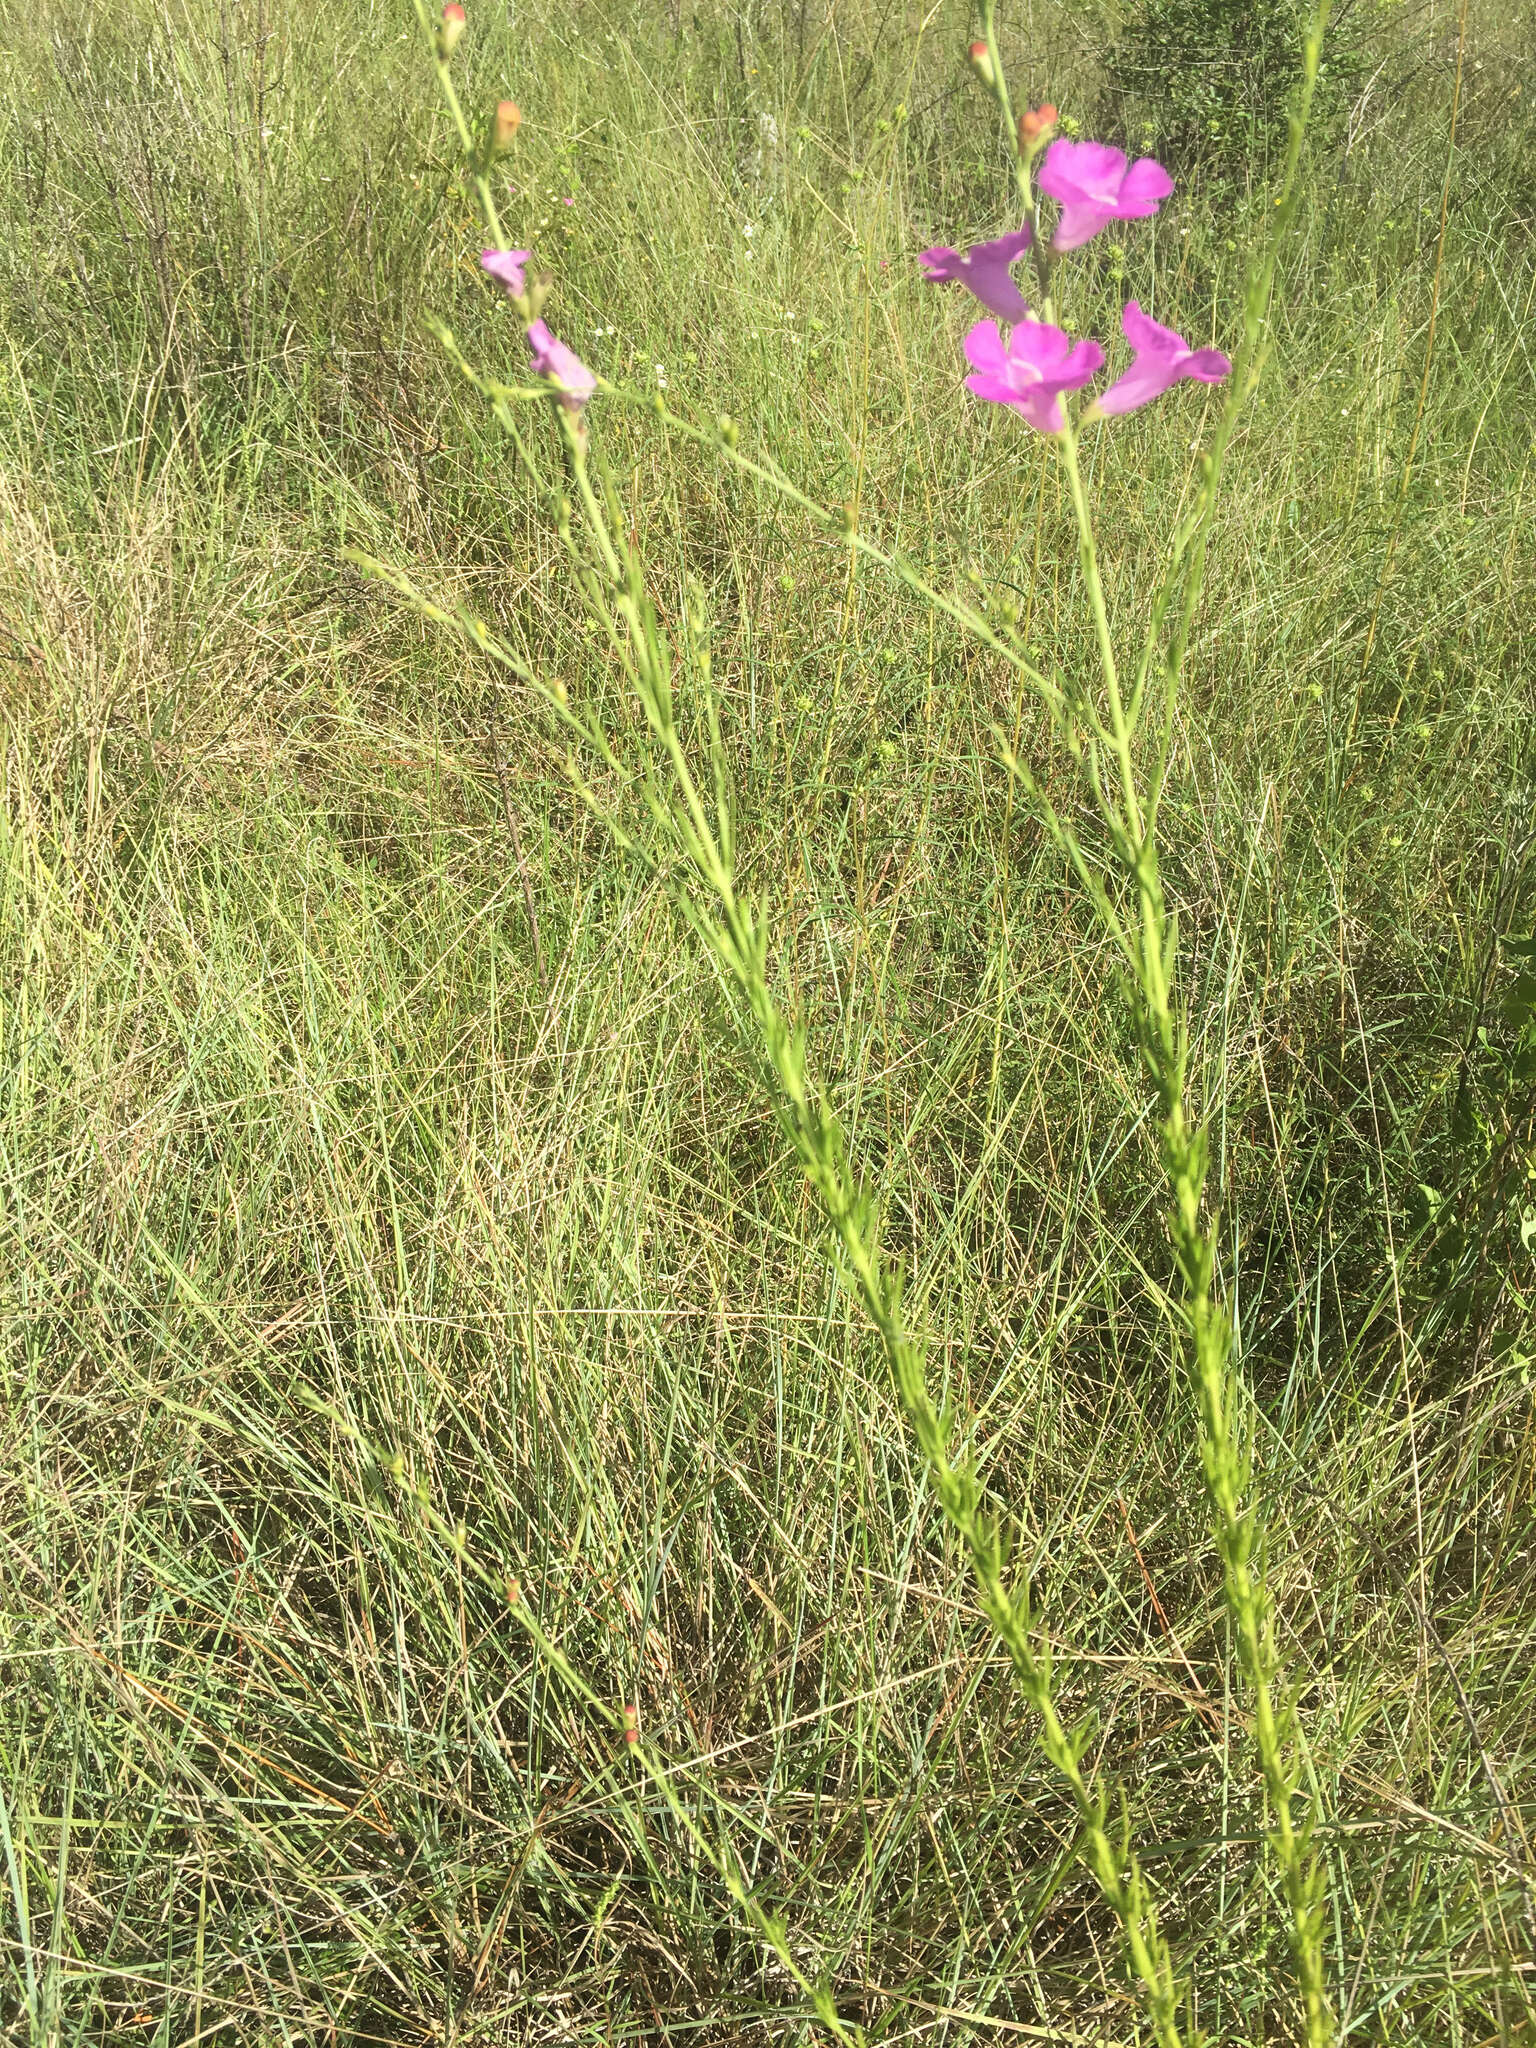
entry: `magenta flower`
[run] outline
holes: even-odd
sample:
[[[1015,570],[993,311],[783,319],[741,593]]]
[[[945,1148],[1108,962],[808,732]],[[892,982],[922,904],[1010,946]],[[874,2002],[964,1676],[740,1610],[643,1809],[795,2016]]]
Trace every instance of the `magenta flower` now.
[[[1027,305],[1010,275],[1010,266],[1024,254],[1031,244],[1031,231],[1027,224],[1018,231],[971,247],[963,255],[947,245],[923,250],[919,257],[927,282],[957,281],[963,285],[1001,320],[1011,323],[1026,319]]]
[[[1146,218],[1156,213],[1162,200],[1175,190],[1168,172],[1152,158],[1143,158],[1128,168],[1126,153],[1106,144],[1058,138],[1048,147],[1037,177],[1041,190],[1058,201],[1062,209],[1051,245],[1054,252],[1075,249],[1090,240],[1109,220]]]
[[[976,374],[965,379],[967,388],[981,399],[1012,406],[1040,433],[1061,433],[1066,425],[1058,394],[1083,386],[1103,364],[1102,347],[1091,339],[1074,344],[1062,328],[1028,319],[1013,326],[1006,346],[995,322],[978,322],[964,337],[964,351]]]
[[[509,295],[519,298],[525,291],[524,265],[530,260],[532,251],[527,250],[484,250],[480,259],[482,268],[505,287]]]
[[[596,378],[571,349],[552,334],[541,318],[528,327],[527,336],[532,354],[532,367],[537,374],[550,378],[559,388],[563,403],[571,410],[578,410],[596,389]]]
[[[1147,317],[1134,299],[1123,308],[1122,328],[1135,353],[1131,367],[1096,400],[1093,411],[1106,415],[1125,414],[1147,404],[1182,379],[1189,378],[1216,384],[1230,374],[1232,364],[1225,354],[1213,348],[1191,350],[1181,335]]]

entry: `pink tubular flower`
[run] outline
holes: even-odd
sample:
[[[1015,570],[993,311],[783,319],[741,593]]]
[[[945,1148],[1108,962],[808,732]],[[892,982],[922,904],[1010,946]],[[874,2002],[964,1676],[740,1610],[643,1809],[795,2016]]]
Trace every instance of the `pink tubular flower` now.
[[[482,268],[504,286],[510,296],[521,297],[525,290],[524,265],[530,260],[532,251],[527,250],[484,250],[480,259]]]
[[[1225,354],[1213,348],[1191,350],[1181,335],[1147,317],[1134,299],[1124,307],[1121,329],[1135,352],[1131,367],[1096,400],[1093,410],[1100,415],[1126,414],[1150,402],[1180,380],[1190,378],[1207,383],[1217,383],[1230,374],[1232,364]]]
[[[1062,433],[1066,424],[1058,394],[1083,386],[1103,364],[1103,349],[1092,339],[1073,344],[1065,331],[1053,325],[1026,319],[1013,327],[1006,346],[996,324],[990,321],[977,322],[964,337],[964,351],[976,374],[965,379],[968,390],[984,400],[1012,406],[1040,433]]]
[[[1026,319],[1027,305],[1010,275],[1010,266],[1026,252],[1032,240],[1031,231],[1027,224],[1018,231],[971,247],[962,255],[949,246],[938,246],[922,251],[919,257],[927,282],[959,281],[997,317],[1010,323]]]
[[[527,336],[532,354],[532,367],[537,374],[550,378],[559,388],[563,404],[570,410],[577,411],[596,390],[596,378],[570,348],[553,335],[541,318],[528,327]]]
[[[1090,240],[1109,220],[1144,218],[1156,213],[1161,202],[1173,192],[1173,182],[1166,170],[1152,158],[1143,158],[1128,168],[1126,153],[1106,144],[1057,138],[1046,152],[1037,177],[1041,190],[1058,201],[1062,209],[1051,246],[1057,252],[1075,249]]]

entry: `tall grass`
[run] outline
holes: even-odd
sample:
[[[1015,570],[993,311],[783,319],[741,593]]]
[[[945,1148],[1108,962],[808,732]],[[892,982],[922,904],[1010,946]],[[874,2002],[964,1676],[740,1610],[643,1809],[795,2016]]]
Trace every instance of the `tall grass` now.
[[[412,566],[610,714],[627,716],[493,435],[418,316],[450,317],[467,353],[515,358],[474,275],[471,217],[398,13],[12,13],[4,114],[4,1973],[19,2039],[756,2039],[809,2033],[802,1995],[733,1897],[718,1860],[783,1919],[795,1966],[881,2037],[1135,2038],[1139,2009],[1052,1782],[929,1499],[875,1346],[836,1278],[788,1152],[731,1071],[725,1017],[665,890],[616,856],[571,800],[561,739],[536,701],[442,644],[342,562],[358,545]],[[1222,1279],[1235,1310],[1282,1643],[1303,1680],[1308,1780],[1334,1906],[1327,1965],[1349,2039],[1514,2041],[1530,2031],[1530,1254],[1500,1217],[1475,1315],[1451,1314],[1417,1190],[1464,1188],[1458,1103],[1499,1048],[1496,932],[1530,930],[1531,292],[1521,25],[1494,13],[1470,28],[1458,145],[1447,150],[1454,16],[1387,28],[1386,67],[1344,147],[1321,152],[1282,279],[1281,374],[1235,448],[1166,821],[1205,1108],[1214,1135]],[[641,413],[604,421],[637,538],[680,604],[687,578],[706,588],[749,882],[771,905],[833,1105],[885,1197],[886,1239],[930,1334],[930,1373],[1017,1522],[1016,1569],[1097,1719],[1175,1952],[1221,2042],[1285,2039],[1293,2026],[1231,1660],[1164,1309],[1153,1139],[1110,960],[994,760],[994,722],[1068,799],[1067,769],[1006,677],[768,495],[666,441]],[[1068,530],[1034,460],[955,389],[956,308],[914,282],[911,252],[960,218],[987,226],[997,153],[982,111],[957,80],[958,8],[924,27],[839,15],[665,11],[639,22],[597,11],[476,23],[472,103],[512,90],[526,111],[508,223],[559,249],[563,322],[591,357],[773,452],[941,581],[1014,553],[1021,625],[1046,660],[1086,662]],[[1103,289],[1233,320],[1253,197],[1197,190]],[[1117,482],[1102,534],[1112,592],[1144,589],[1165,490],[1189,459],[1162,419],[1129,424],[1143,472]],[[492,1565],[614,1710],[632,1701],[709,1856],[456,1551]],[[1004,23],[1005,50],[1035,94],[1086,112],[1097,88],[1071,24]],[[1405,492],[1435,275],[1441,310]],[[1529,1148],[1529,1101],[1486,1110]]]

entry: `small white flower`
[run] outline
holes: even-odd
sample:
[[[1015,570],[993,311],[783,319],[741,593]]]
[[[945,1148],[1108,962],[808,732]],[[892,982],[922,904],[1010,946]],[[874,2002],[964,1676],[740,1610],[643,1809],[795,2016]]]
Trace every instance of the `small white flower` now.
[[[755,225],[750,222],[744,224],[743,229],[743,233],[746,238],[750,240],[755,233]]]
[[[668,381],[664,364],[656,363],[653,368],[658,388],[665,389]]]

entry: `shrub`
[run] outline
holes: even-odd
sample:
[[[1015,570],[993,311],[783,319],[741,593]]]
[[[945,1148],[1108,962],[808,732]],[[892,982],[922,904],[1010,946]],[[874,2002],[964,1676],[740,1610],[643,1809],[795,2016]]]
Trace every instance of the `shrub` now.
[[[1186,171],[1203,164],[1228,172],[1265,161],[1283,140],[1287,105],[1299,77],[1302,9],[1292,0],[1142,0],[1112,42],[1104,63],[1113,117],[1122,128]],[[1320,129],[1346,104],[1359,69],[1358,25],[1352,10],[1341,6],[1331,17],[1328,59],[1320,71],[1313,120]]]

